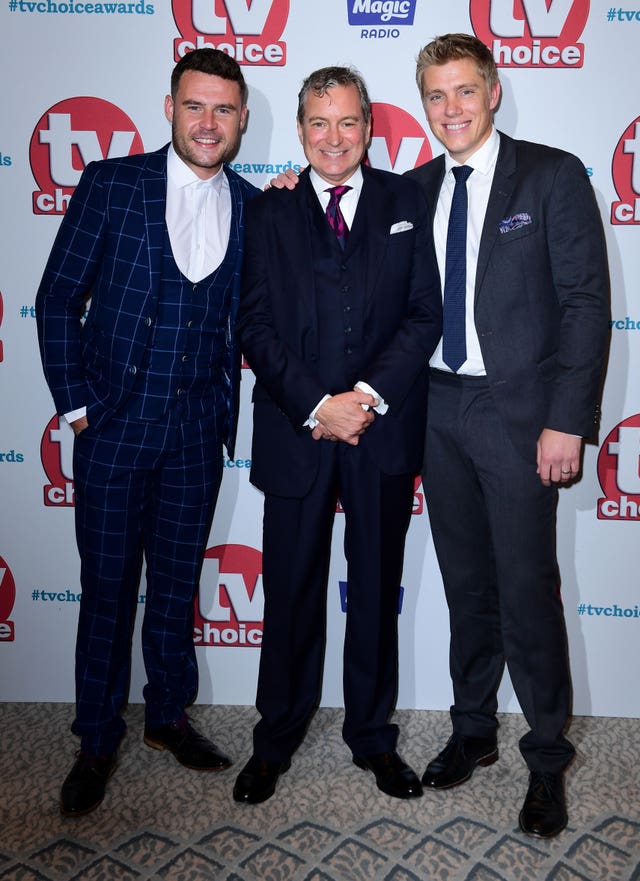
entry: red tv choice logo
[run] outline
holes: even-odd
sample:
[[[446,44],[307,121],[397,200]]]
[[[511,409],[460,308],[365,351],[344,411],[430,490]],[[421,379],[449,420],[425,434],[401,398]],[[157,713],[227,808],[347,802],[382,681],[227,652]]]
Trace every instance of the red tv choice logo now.
[[[86,165],[91,161],[139,153],[144,149],[140,135],[130,118],[114,104],[95,97],[76,97],[63,100],[46,111],[37,123],[31,138],[29,151],[31,171],[39,187],[33,194],[33,213],[39,215],[63,215]]]
[[[13,609],[16,594],[15,581],[11,572],[7,564],[4,559],[0,556],[0,642],[10,642],[14,640],[15,633],[13,621],[8,619]]]
[[[394,105],[382,103],[372,103],[372,137],[367,156],[369,164],[376,168],[401,173],[429,161],[432,157],[431,145],[423,128],[408,112]]]
[[[74,506],[74,490],[72,465],[74,432],[66,421],[55,414],[45,428],[41,441],[41,459],[43,467],[49,481],[44,487],[44,506],[69,507]]]
[[[597,465],[598,479],[605,496],[597,501],[597,519],[616,520],[640,520],[640,414],[634,414],[618,424],[609,434],[600,448]]]
[[[172,0],[173,16],[181,35],[174,40],[174,55],[176,62],[190,50],[202,48],[216,48],[227,53],[241,65],[270,66],[284,66],[286,62],[286,43],[280,40],[287,23],[289,12],[289,0],[252,0],[251,4],[244,0]]]
[[[262,553],[250,546],[231,544],[209,548],[205,553],[199,591],[194,601],[194,644],[203,646],[244,647],[260,647],[262,640],[264,609],[264,597],[262,579]]]
[[[640,117],[637,117],[627,128],[620,139],[615,150],[612,163],[612,175],[614,184],[619,200],[612,203],[611,210],[611,223],[615,225],[620,224],[640,224]]]
[[[581,68],[584,61],[584,44],[579,42],[589,15],[590,0],[513,0],[470,0],[470,15],[474,32],[492,51],[497,67],[546,68]]]

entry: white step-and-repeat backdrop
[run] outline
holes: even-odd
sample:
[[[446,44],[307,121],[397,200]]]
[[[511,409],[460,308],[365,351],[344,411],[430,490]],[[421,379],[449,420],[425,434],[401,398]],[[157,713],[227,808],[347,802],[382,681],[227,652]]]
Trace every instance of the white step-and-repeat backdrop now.
[[[441,152],[427,128],[414,79],[415,54],[435,35],[453,31],[473,32],[494,50],[504,90],[497,126],[512,136],[549,143],[576,153],[588,169],[606,227],[612,279],[612,337],[599,444],[587,447],[581,483],[559,493],[558,546],[578,714],[640,716],[640,690],[637,686],[640,633],[639,543],[640,469],[640,94],[638,90],[639,0],[622,0],[629,8],[582,0],[211,0],[140,0],[136,2],[81,2],[77,0],[0,0],[0,33],[2,41],[2,125],[0,129],[0,701],[73,701],[73,652],[80,587],[73,521],[72,433],[56,416],[40,369],[34,315],[34,297],[52,241],[84,164],[93,159],[155,149],[170,139],[162,105],[173,64],[186,50],[211,45],[227,51],[241,63],[250,89],[248,129],[233,167],[259,187],[281,169],[305,163],[294,126],[297,94],[302,79],[316,67],[352,63],[365,75],[374,104],[374,134],[369,156],[373,165],[401,172]],[[200,702],[253,704],[262,625],[261,544],[262,496],[249,485],[251,372],[243,370],[241,422],[235,460],[228,461],[197,603],[195,636],[201,671]],[[425,488],[417,483],[403,579],[399,707],[443,709],[449,706],[448,621],[424,503]],[[337,513],[328,597],[328,643],[323,704],[341,705],[342,593],[345,578],[341,514]],[[131,698],[140,701],[144,675],[136,634]],[[500,692],[502,710],[518,709],[507,677]],[[140,585],[139,612],[144,607],[144,584]]]

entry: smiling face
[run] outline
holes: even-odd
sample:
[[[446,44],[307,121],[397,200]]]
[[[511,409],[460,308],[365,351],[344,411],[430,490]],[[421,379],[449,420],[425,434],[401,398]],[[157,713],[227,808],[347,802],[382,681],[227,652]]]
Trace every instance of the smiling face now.
[[[499,83],[490,90],[472,58],[465,58],[427,67],[423,74],[423,101],[428,122],[433,133],[444,146],[452,158],[462,164],[481,147],[490,135],[493,124],[493,112],[499,102],[500,90]]]
[[[319,176],[332,185],[338,185],[350,178],[363,159],[370,137],[371,121],[365,122],[358,91],[355,85],[350,84],[346,86],[337,85],[327,89],[322,97],[310,92],[306,98],[303,121],[298,123],[298,133],[306,158]]]
[[[246,121],[247,107],[242,105],[240,87],[237,82],[197,71],[189,70],[182,73],[174,100],[169,94],[165,99],[165,114],[172,126],[172,142],[177,155],[202,179],[211,178],[218,172],[223,162],[233,155],[239,143],[240,135]]]

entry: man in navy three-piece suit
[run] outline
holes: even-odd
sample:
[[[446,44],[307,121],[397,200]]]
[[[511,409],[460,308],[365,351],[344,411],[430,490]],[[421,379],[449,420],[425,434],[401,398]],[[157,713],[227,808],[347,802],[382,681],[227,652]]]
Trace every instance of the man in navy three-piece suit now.
[[[477,765],[489,765],[497,759],[497,692],[505,663],[529,729],[519,747],[530,771],[529,786],[519,818],[521,830],[538,838],[556,836],[567,823],[563,775],[575,752],[564,732],[571,706],[571,686],[555,544],[556,489],[579,476],[583,439],[593,435],[598,421],[598,402],[608,331],[608,273],[601,220],[586,169],[575,156],[549,147],[511,139],[495,130],[492,117],[501,97],[498,76],[491,50],[473,35],[451,34],[433,40],[418,55],[417,80],[429,125],[447,152],[408,175],[420,183],[432,208],[435,246],[444,289],[443,339],[431,360],[430,396],[425,449],[424,483],[434,544],[443,578],[451,622],[450,670],[453,682],[452,737],[442,752],[427,766],[422,783],[431,789],[446,789],[468,781]]]
[[[92,163],[85,169],[59,230],[35,302],[44,371],[58,411],[73,427],[76,532],[81,561],[82,593],[76,647],[76,716],[71,730],[81,738],[80,751],[61,791],[61,813],[72,816],[89,813],[102,801],[126,727],[121,715],[130,679],[131,632],[143,556],[147,582],[141,641],[146,671],[144,741],[151,747],[170,750],[184,766],[213,772],[230,766],[230,759],[191,726],[184,709],[194,700],[199,679],[193,641],[193,605],[221,478],[223,442],[232,455],[235,430],[240,359],[234,336],[242,256],[245,203],[258,191],[223,164],[235,152],[247,115],[245,82],[238,64],[221,51],[202,49],[186,54],[174,69],[164,111],[172,126],[172,143],[157,152]],[[84,325],[80,319],[90,301]]]
[[[379,789],[400,799],[422,795],[421,782],[396,753],[397,727],[388,721],[395,702],[397,675],[397,615],[405,536],[412,509],[414,476],[422,461],[427,399],[427,362],[441,334],[441,298],[426,202],[414,182],[362,165],[371,130],[369,99],[362,78],[349,68],[335,67],[320,69],[306,79],[299,96],[298,133],[310,166],[295,189],[272,189],[252,202],[247,213],[245,266],[238,325],[243,350],[256,375],[251,480],[264,494],[263,573],[265,616],[257,695],[261,718],[254,730],[254,752],[233,787],[236,802],[258,803],[270,797],[303,737],[320,695],[324,646],[326,597],[332,524],[338,496],[344,510],[348,589],[344,657],[344,738],[358,767],[374,772]]]

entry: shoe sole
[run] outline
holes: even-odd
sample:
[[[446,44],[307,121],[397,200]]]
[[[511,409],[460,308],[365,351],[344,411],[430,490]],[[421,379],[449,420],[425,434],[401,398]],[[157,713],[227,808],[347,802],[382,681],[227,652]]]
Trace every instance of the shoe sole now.
[[[497,749],[492,752],[480,758],[476,761],[468,774],[464,777],[444,785],[436,785],[424,782],[424,776],[422,782],[424,787],[430,790],[447,790],[463,784],[471,778],[475,769],[479,766],[484,767],[488,767],[497,761],[499,757],[499,751]]]
[[[231,767],[233,763],[230,760],[228,763],[213,767],[205,767],[189,764],[181,760],[178,755],[165,744],[161,742],[153,740],[144,735],[143,742],[150,748],[160,751],[169,751],[181,765],[191,770],[214,773],[223,771]]]
[[[519,827],[522,832],[528,836],[542,840],[555,837],[566,828],[568,821],[568,817],[562,826],[552,832],[544,833],[525,828],[522,821],[522,811],[519,816]]]

